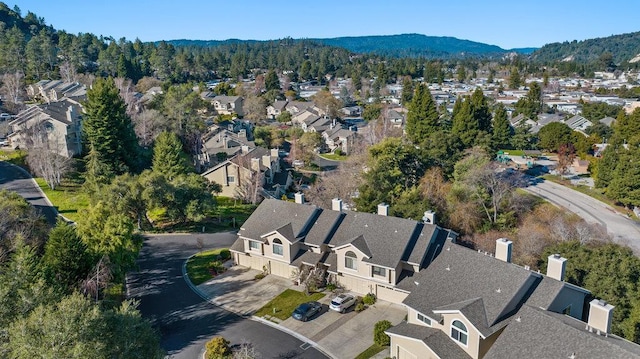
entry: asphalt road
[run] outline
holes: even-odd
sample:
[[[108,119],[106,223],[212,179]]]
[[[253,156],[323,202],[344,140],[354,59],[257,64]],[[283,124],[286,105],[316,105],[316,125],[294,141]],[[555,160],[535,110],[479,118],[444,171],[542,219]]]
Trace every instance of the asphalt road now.
[[[6,162],[0,160],[0,188],[16,192],[24,198],[31,204],[43,215],[51,225],[55,225],[57,216],[57,212],[55,208],[51,206],[42,193],[32,180],[30,175],[23,169]]]
[[[615,242],[622,244],[627,245],[633,249],[636,255],[640,255],[640,224],[615,211],[612,207],[591,197],[567,187],[555,183],[550,181],[541,181],[524,189],[556,205],[564,208],[576,214],[589,223],[594,223],[602,225],[612,237]]]
[[[303,342],[285,333],[264,324],[242,317],[206,302],[189,288],[182,276],[182,265],[189,256],[199,251],[198,238],[202,238],[205,249],[229,247],[237,237],[229,232],[219,234],[187,235],[165,235],[151,236],[145,241],[138,260],[139,271],[128,275],[127,282],[127,290],[130,297],[140,300],[139,308],[144,316],[152,320],[161,333],[163,347],[173,359],[200,359],[204,344],[213,336],[220,335],[230,340],[233,345],[245,342],[252,343],[261,358],[327,358],[313,347],[305,350],[300,348]]]

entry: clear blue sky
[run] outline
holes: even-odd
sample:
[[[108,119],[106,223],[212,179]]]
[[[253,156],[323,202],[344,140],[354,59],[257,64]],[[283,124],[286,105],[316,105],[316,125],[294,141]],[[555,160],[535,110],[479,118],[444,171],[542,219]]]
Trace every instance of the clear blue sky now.
[[[73,33],[85,32],[133,40],[137,37],[143,41],[183,39],[220,40],[231,38],[264,40],[287,37],[306,38],[415,33],[438,36],[449,36],[497,45],[504,48],[525,47],[539,47],[547,43],[576,40],[640,31],[640,0],[581,1],[565,0],[377,0],[225,0],[109,0],[3,0],[10,8],[17,4],[24,15],[30,10],[56,28]]]

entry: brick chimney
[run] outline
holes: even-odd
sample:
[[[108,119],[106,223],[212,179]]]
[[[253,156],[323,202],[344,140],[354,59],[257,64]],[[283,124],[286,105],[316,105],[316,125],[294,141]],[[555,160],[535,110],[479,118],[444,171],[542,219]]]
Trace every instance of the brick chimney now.
[[[564,276],[566,267],[566,263],[567,259],[560,256],[560,254],[553,254],[548,257],[547,276],[556,279],[560,281],[564,281]]]
[[[610,333],[614,306],[609,304],[603,300],[595,299],[590,302],[590,306],[587,325],[587,329],[591,332],[595,332],[598,334],[606,335]]]
[[[505,238],[496,239],[495,258],[510,263],[512,255],[512,248],[513,242]]]

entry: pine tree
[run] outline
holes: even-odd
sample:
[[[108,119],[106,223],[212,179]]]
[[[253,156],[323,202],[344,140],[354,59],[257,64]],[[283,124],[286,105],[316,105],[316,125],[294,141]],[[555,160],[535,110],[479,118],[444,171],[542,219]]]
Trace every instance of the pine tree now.
[[[462,145],[466,148],[472,147],[478,135],[479,131],[477,123],[473,118],[473,114],[470,97],[466,96],[458,106],[458,110],[454,113],[452,124],[452,132],[459,140]]]
[[[477,124],[478,129],[487,133],[491,132],[491,112],[488,105],[487,100],[480,88],[476,88],[474,92],[471,97],[471,107],[472,115],[473,119]]]
[[[518,70],[517,67],[513,67],[509,78],[509,88],[514,89],[515,89],[519,88],[522,84],[522,80]]]
[[[507,117],[507,113],[505,108],[501,103],[496,108],[493,120],[493,128],[492,137],[493,147],[496,149],[507,149],[512,147],[510,141],[513,132],[509,121]]]
[[[192,171],[192,167],[189,162],[188,157],[183,151],[183,147],[178,136],[173,133],[164,131],[156,139],[153,149],[153,160],[152,167],[153,171],[161,173],[171,180],[176,176],[181,174],[185,174]]]
[[[428,88],[425,84],[418,84],[412,101],[409,105],[409,110],[407,116],[406,132],[409,139],[415,144],[419,144],[429,137],[429,135],[438,129],[439,116],[436,105]]]
[[[82,128],[86,140],[92,150],[96,152],[103,163],[108,166],[108,171],[118,174],[137,170],[139,163],[139,152],[137,139],[134,132],[131,120],[126,113],[126,105],[119,95],[119,91],[115,85],[113,78],[99,78],[93,84],[91,89],[87,91],[87,99],[84,104],[86,115]]]
[[[269,71],[265,77],[265,88],[267,92],[273,90],[277,91],[281,91],[281,87],[280,82],[276,73],[273,69],[271,70],[269,70]]]

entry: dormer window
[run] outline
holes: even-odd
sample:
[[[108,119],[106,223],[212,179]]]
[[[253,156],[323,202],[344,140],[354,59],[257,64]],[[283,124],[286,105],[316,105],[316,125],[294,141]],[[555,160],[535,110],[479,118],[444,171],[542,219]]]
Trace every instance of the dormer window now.
[[[272,242],[273,254],[276,255],[283,256],[283,248],[281,240],[276,238]]]
[[[354,252],[350,251],[349,251],[345,253],[345,267],[349,269],[356,270],[357,270],[357,257]]]
[[[468,332],[466,326],[462,322],[458,320],[454,320],[451,325],[451,338],[460,343],[466,346],[468,341]]]
[[[417,317],[416,315],[417,320],[429,326],[433,325],[432,324],[431,319],[421,313],[417,313]]]
[[[256,241],[250,240],[249,241],[249,249],[252,250],[256,251],[260,250],[260,243]]]

